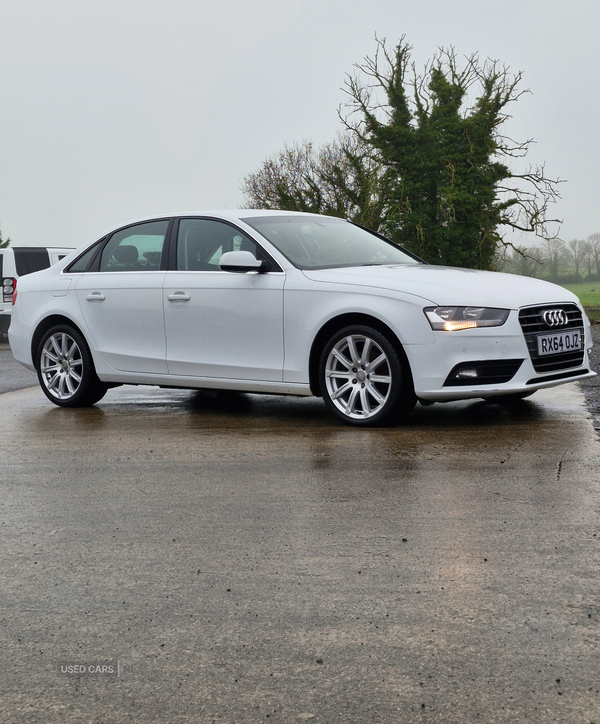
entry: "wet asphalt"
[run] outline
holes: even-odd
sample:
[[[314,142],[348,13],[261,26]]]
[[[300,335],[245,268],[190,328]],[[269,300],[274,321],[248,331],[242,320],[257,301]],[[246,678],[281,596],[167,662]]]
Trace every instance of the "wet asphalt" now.
[[[8,344],[0,342],[0,394],[27,388],[38,384],[37,374],[27,369],[17,362],[13,357]]]
[[[54,408],[36,387],[0,395],[0,635],[3,665],[0,671],[0,721],[5,722],[386,722],[600,722],[600,603],[598,581],[600,558],[600,447],[591,411],[577,383],[542,392],[510,408],[479,401],[417,408],[403,427],[360,431],[338,426],[319,400],[125,387],[110,391],[100,405],[83,411]],[[85,676],[74,672],[69,666],[86,666]]]
[[[591,368],[599,374],[596,377],[591,379],[585,380],[579,383],[584,394],[590,411],[594,420],[595,427],[600,435],[600,323],[592,325],[592,332],[594,343],[591,352],[590,358]]]

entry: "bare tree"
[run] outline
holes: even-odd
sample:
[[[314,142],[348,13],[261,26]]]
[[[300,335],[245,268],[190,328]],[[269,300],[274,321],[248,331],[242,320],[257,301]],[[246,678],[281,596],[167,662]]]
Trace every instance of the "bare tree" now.
[[[596,274],[600,277],[600,233],[595,233],[588,236],[588,241],[592,246],[592,252],[594,259],[596,267]]]
[[[545,260],[549,271],[549,276],[552,281],[558,281],[559,270],[566,256],[567,250],[563,241],[555,237],[554,238],[546,239],[544,242],[543,248]]]
[[[508,256],[508,270],[512,271],[517,274],[529,277],[537,277],[541,272],[544,266],[544,254],[542,249],[538,247],[529,247],[516,245]]]
[[[579,270],[584,260],[585,253],[584,246],[584,241],[575,239],[568,242],[568,249],[570,258],[574,264],[575,272],[575,276],[579,278]]]
[[[246,204],[253,208],[270,209],[282,209],[339,216],[376,230],[381,227],[384,202],[380,190],[381,172],[369,149],[351,135],[340,135],[334,142],[318,148],[309,142],[287,146],[274,157],[268,158],[259,170],[245,177],[242,188]]]
[[[594,255],[594,251],[593,244],[589,240],[581,241],[582,257],[582,261],[587,267],[588,277],[591,277],[593,273],[593,268],[595,260]]]

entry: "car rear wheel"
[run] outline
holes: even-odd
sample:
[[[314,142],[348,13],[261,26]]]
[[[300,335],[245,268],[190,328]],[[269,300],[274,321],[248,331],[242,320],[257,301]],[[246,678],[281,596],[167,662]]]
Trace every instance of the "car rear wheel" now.
[[[400,358],[394,347],[385,335],[367,326],[357,325],[342,329],[335,333],[324,347],[320,362],[320,385],[324,400],[329,410],[346,424],[358,426],[375,426],[388,424],[408,414],[416,402],[411,378],[406,364]]]
[[[54,404],[65,407],[82,407],[91,405],[99,401],[106,393],[108,386],[97,377],[89,348],[80,332],[72,326],[60,324],[52,328],[45,333],[38,348],[37,361],[38,378],[43,391]]]

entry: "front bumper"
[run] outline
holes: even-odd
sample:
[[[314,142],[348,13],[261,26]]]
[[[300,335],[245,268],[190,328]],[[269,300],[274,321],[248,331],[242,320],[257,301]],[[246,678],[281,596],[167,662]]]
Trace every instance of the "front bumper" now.
[[[519,319],[517,311],[511,311],[506,323],[500,327],[475,329],[458,332],[434,332],[435,341],[433,345],[407,345],[405,349],[411,366],[415,391],[418,398],[429,401],[445,401],[496,396],[533,391],[595,376],[589,365],[588,351],[593,346],[589,325],[584,314],[583,321],[585,342],[582,363],[567,369],[542,373],[536,371]],[[486,384],[473,380],[473,384],[448,385],[447,381],[452,369],[475,362],[489,361],[497,365],[522,360],[515,373],[508,381],[498,383]]]

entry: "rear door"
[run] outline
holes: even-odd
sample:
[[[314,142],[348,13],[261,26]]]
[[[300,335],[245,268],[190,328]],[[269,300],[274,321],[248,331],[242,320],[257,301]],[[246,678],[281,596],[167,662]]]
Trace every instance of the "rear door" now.
[[[167,373],[162,291],[166,267],[165,244],[170,221],[166,219],[131,226],[112,234],[92,270],[82,274],[76,285],[77,295],[84,318],[99,352],[112,367],[118,370],[145,373]]]

